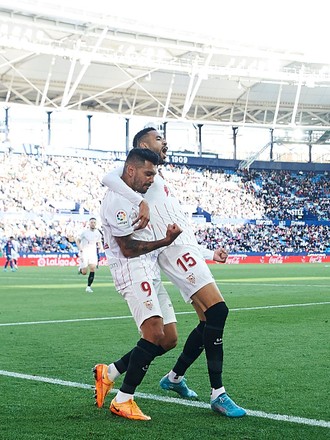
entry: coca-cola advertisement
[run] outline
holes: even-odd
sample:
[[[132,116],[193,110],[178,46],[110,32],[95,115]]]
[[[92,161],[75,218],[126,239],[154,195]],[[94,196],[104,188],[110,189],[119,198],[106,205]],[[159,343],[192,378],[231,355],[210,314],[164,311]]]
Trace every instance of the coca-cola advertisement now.
[[[281,256],[283,255],[259,255],[237,254],[231,254],[229,255],[225,264],[270,264],[303,263],[310,263],[314,264],[321,263],[330,263],[330,254],[322,254],[300,255]],[[29,254],[28,256],[19,258],[19,265],[22,266],[49,267],[68,267],[79,266],[78,257],[69,255],[54,255],[56,254],[48,255],[46,254],[38,255]],[[99,266],[107,266],[107,261],[105,257],[100,257]],[[4,265],[6,260],[4,257],[0,257],[0,265]],[[206,260],[208,264],[224,264],[222,263],[216,263],[212,260]]]

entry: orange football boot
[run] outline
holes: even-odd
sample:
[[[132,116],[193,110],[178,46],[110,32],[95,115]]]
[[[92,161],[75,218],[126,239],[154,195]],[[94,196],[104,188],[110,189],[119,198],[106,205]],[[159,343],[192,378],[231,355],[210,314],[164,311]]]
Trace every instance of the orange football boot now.
[[[125,418],[133,420],[151,420],[151,417],[148,416],[144,414],[143,413],[133,399],[131,399],[125,402],[121,403],[117,403],[115,398],[113,399],[109,408],[112,413]]]
[[[95,379],[95,404],[99,409],[103,406],[106,395],[110,392],[114,385],[114,382],[109,379],[107,374],[108,370],[108,366],[104,364],[98,364],[94,367],[93,371]]]

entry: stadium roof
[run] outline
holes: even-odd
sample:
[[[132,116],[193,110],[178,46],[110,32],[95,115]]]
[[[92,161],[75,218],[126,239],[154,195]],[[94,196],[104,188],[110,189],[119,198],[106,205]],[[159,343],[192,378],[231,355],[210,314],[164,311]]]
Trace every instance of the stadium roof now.
[[[202,2],[172,1],[161,2],[136,0],[117,2],[71,0],[63,2],[30,0],[20,1],[0,1],[0,103],[5,106],[15,103],[41,106],[50,109],[71,109],[108,112],[129,117],[136,115],[156,117],[162,120],[190,120],[195,123],[246,126],[252,125],[272,128],[299,127],[318,132],[320,141],[326,142],[330,128],[330,62],[328,54],[327,17],[318,6],[318,0],[309,6],[297,1],[278,1],[273,3],[258,0],[223,2],[207,0]]]

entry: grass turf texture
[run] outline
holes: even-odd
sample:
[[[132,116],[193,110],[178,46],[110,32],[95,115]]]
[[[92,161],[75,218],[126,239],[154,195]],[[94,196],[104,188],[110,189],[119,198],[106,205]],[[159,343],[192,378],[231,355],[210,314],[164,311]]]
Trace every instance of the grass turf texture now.
[[[329,304],[316,304],[330,301],[330,267],[325,264],[288,265],[215,265],[210,267],[231,311],[226,326],[224,340],[225,357],[224,381],[228,394],[238,403],[249,410],[295,417],[329,421]],[[93,390],[0,375],[0,439],[71,439],[183,439],[220,437],[231,440],[270,439],[327,439],[330,434],[329,427],[312,426],[250,415],[238,420],[230,420],[215,413],[205,406],[209,401],[209,385],[204,354],[200,357],[187,373],[188,384],[200,395],[199,406],[189,406],[155,399],[177,395],[164,393],[158,386],[159,380],[173,365],[189,332],[196,325],[197,320],[191,306],[184,303],[175,288],[165,280],[166,285],[172,297],[178,320],[179,343],[177,348],[154,361],[138,391],[146,397],[135,397],[141,409],[153,419],[149,422],[134,422],[114,416],[106,409],[113,395],[108,396],[104,409],[94,407]],[[107,268],[103,267],[97,271],[92,294],[85,293],[86,277],[78,276],[75,268],[21,268],[16,272],[1,273],[0,294],[0,324],[11,323],[36,322],[30,325],[0,325],[1,358],[0,369],[4,371],[93,385],[91,370],[95,363],[114,361],[133,347],[139,336],[125,302],[116,292]],[[37,321],[74,320],[66,322],[38,323]],[[119,388],[122,380],[118,380],[114,387]]]

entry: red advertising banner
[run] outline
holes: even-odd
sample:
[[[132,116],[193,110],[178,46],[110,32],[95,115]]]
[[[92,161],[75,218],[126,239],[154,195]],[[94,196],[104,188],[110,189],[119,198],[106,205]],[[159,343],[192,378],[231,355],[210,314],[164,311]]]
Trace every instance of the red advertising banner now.
[[[252,256],[240,254],[235,255],[229,255],[226,264],[275,264],[298,263],[330,263],[330,255],[322,254],[313,254],[305,256],[298,255],[284,256],[279,256],[275,255],[271,256]],[[61,255],[31,255],[27,257],[20,257],[18,261],[18,266],[52,267],[54,266],[61,267],[73,267],[79,265],[78,258],[60,254]],[[99,263],[99,266],[106,266],[107,264],[106,258],[102,257]],[[0,256],[0,265],[4,266],[6,258]],[[207,263],[214,264],[215,261],[207,260]]]
[[[20,257],[18,260],[18,266],[25,266],[48,267],[70,267],[79,266],[78,257],[72,257],[68,255],[62,256],[64,255],[48,255],[50,256],[44,255],[34,255],[36,256]],[[104,266],[108,264],[105,258],[101,258],[100,263],[99,261],[99,266]],[[6,258],[2,257],[0,259],[0,265],[4,266]],[[8,264],[8,269],[10,268]]]
[[[314,254],[302,256],[303,255],[298,255],[282,256],[278,255],[266,256],[252,256],[239,254],[237,255],[229,255],[226,264],[275,264],[298,263],[321,263],[330,262],[330,255],[322,254]],[[209,263],[213,263],[212,261]]]

